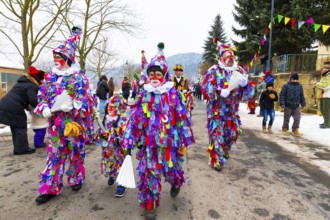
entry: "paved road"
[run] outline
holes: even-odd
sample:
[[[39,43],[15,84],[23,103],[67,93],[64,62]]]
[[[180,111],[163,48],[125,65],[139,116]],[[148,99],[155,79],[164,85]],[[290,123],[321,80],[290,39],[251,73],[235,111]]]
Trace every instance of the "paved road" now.
[[[224,170],[218,174],[207,165],[207,137],[205,107],[201,101],[197,101],[197,105],[193,112],[194,130],[197,143],[188,150],[185,167],[188,178],[178,197],[174,199],[170,197],[168,184],[163,184],[164,188],[161,197],[161,206],[158,211],[158,220],[191,219],[195,220],[214,219],[271,219],[278,220],[301,219],[330,219],[330,177],[326,175],[315,167],[305,163],[303,159],[296,157],[285,151],[276,143],[268,141],[255,130],[244,130],[242,137],[233,148],[229,162]],[[0,219],[112,219],[116,220],[127,219],[138,220],[143,219],[143,211],[139,206],[136,198],[137,190],[129,190],[123,199],[117,199],[113,197],[115,189],[107,187],[107,179],[101,175],[99,169],[100,149],[92,144],[88,146],[86,159],[87,177],[81,191],[74,193],[66,183],[62,194],[57,198],[43,205],[36,205],[34,201],[37,195],[38,173],[44,169],[46,158],[45,149],[38,149],[36,154],[25,156],[13,156],[11,142],[1,142],[0,146],[2,150],[0,154],[0,200]],[[292,144],[303,144],[298,141],[287,140]],[[30,130],[30,142],[32,142],[32,133]]]

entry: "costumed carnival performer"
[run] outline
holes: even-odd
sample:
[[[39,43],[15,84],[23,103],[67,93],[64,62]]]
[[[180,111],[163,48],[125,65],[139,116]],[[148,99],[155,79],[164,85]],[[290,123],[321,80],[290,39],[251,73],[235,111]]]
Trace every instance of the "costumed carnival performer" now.
[[[165,181],[171,184],[170,196],[175,197],[179,194],[180,188],[185,181],[184,173],[181,165],[183,161],[183,157],[187,148],[195,142],[191,125],[191,121],[187,116],[187,111],[181,93],[173,87],[173,82],[168,81],[167,74],[168,67],[163,52],[164,44],[159,42],[158,47],[159,51],[151,61],[146,69],[150,83],[144,85],[144,89],[136,99],[135,108],[133,108],[123,138],[123,145],[128,149],[133,149],[136,145],[139,149],[135,155],[139,160],[137,169],[139,172],[139,181],[138,185],[139,193],[138,198],[140,205],[145,211],[145,216],[148,220],[156,218],[155,209],[160,206],[161,176],[164,175]]]
[[[235,60],[234,51],[230,49],[230,46],[221,43],[218,38],[214,38],[214,41],[217,45],[217,55],[218,63],[209,68],[204,75],[202,82],[202,93],[207,102],[206,106],[207,112],[207,124],[209,139],[208,154],[209,152],[209,165],[217,171],[221,171],[223,167],[229,158],[229,151],[231,147],[236,141],[241,130],[240,128],[241,122],[238,113],[239,104],[241,99],[246,101],[249,98],[254,95],[254,89],[248,84],[248,80],[244,70],[239,65],[238,67]],[[230,90],[228,87],[231,79],[236,70],[238,75],[243,74],[237,81],[237,88]]]
[[[173,69],[174,73],[175,71],[175,76],[172,77],[171,80],[174,84],[174,87],[181,92],[182,92],[186,93],[188,89],[188,85],[186,77],[182,76],[183,68],[184,67],[180,64],[176,64]]]
[[[193,109],[194,103],[194,98],[191,91],[190,91],[186,77],[182,76],[182,74],[184,70],[183,66],[180,64],[176,64],[175,66],[174,64],[173,71],[175,72],[175,76],[172,77],[171,80],[174,83],[174,87],[181,92],[183,92],[185,96],[184,102],[185,101],[188,111],[190,118]]]
[[[39,88],[38,99],[39,103],[34,112],[45,117],[49,117],[49,125],[48,130],[49,140],[47,152],[47,164],[45,169],[40,173],[39,192],[40,195],[36,198],[36,202],[40,204],[48,201],[61,193],[61,189],[63,185],[64,166],[67,158],[70,164],[66,173],[68,177],[67,180],[73,191],[77,191],[81,189],[85,174],[84,160],[85,158],[85,128],[90,124],[85,120],[90,118],[92,113],[93,101],[89,89],[89,82],[86,76],[79,71],[79,68],[71,67],[75,62],[75,54],[78,42],[80,38],[81,29],[75,26],[72,30],[72,36],[57,47],[53,49],[54,67],[45,78],[45,83]],[[59,101],[63,94],[70,97],[64,103]],[[55,104],[60,105],[59,110],[54,108]]]
[[[124,131],[126,127],[127,119],[127,101],[120,94],[116,94],[110,98],[107,111],[106,110],[105,124],[106,132],[102,131],[100,127],[98,130],[98,139],[96,143],[102,147],[102,157],[100,165],[101,165],[101,173],[108,177],[108,184],[111,188],[115,183],[119,170],[122,165],[126,155],[126,150],[121,146],[122,138]],[[118,185],[116,190],[115,197],[119,198],[124,196],[125,191],[125,187]]]

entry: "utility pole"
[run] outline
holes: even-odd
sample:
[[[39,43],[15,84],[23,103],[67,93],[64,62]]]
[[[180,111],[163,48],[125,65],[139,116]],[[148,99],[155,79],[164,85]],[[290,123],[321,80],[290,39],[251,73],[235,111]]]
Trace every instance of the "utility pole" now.
[[[272,58],[271,55],[272,38],[273,22],[274,5],[274,0],[272,0],[271,11],[270,25],[269,40],[268,58],[267,63],[267,70],[268,70],[272,69],[270,67],[270,62]]]

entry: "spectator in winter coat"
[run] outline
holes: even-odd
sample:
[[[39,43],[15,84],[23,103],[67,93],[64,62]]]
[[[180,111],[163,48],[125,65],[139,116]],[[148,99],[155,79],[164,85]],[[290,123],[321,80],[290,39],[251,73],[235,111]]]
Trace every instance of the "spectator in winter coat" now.
[[[103,74],[100,78],[99,82],[97,84],[97,95],[100,101],[99,104],[99,110],[100,114],[105,114],[105,107],[108,99],[107,98],[108,92],[109,94],[109,89],[107,81],[107,77],[104,75]]]
[[[0,104],[0,123],[10,126],[14,148],[14,155],[30,154],[35,152],[35,149],[31,149],[29,146],[27,132],[27,118],[26,114],[24,110],[28,110],[29,106],[36,107],[38,103],[37,100],[37,95],[39,86],[44,78],[45,73],[43,71],[39,70],[32,66],[31,65],[29,73],[24,75],[19,78],[13,88],[1,99]]]
[[[321,71],[322,76],[320,81],[315,84],[315,87],[322,90],[323,95],[320,101],[320,109],[324,119],[324,123],[322,124],[320,124],[320,128],[324,129],[325,128],[330,128],[330,64],[325,64],[327,65],[324,65]]]
[[[266,88],[266,90],[262,92],[260,99],[260,106],[261,106],[263,110],[263,114],[262,131],[266,134],[268,129],[269,134],[270,133],[272,133],[272,127],[275,117],[274,102],[278,100],[278,96],[275,90],[273,90],[273,83],[267,83]],[[270,119],[269,121],[267,130],[266,129],[266,124],[268,119],[268,115]]]
[[[283,135],[287,135],[287,132],[289,128],[289,123],[291,116],[293,117],[294,121],[292,127],[292,131],[293,135],[297,136],[301,136],[302,134],[298,131],[301,117],[301,112],[299,107],[301,106],[302,108],[306,106],[306,102],[305,100],[304,93],[302,85],[298,82],[299,80],[299,75],[296,73],[292,73],[290,77],[290,81],[283,86],[281,91],[280,94],[280,104],[281,106],[284,110],[284,119],[283,123],[282,130]]]
[[[109,100],[113,95],[115,90],[114,81],[113,83],[113,79],[111,76],[108,82],[109,92],[109,98],[108,96]]]
[[[131,84],[129,82],[127,77],[124,77],[124,80],[122,82],[122,89],[123,97],[127,100],[128,100],[130,93],[131,88]]]
[[[258,77],[258,83],[257,83],[255,95],[256,95],[255,99],[259,102],[260,98],[262,92],[266,90],[266,83],[264,81],[264,75],[265,77],[264,73],[260,73]],[[260,109],[258,117],[263,117],[263,110],[261,106],[260,105]]]

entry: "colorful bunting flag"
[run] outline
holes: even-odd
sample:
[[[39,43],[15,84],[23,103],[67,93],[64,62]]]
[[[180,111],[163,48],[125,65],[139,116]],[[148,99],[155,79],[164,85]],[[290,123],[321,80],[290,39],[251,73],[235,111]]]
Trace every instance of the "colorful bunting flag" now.
[[[293,28],[295,26],[296,22],[296,20],[292,18],[291,21],[291,27]]]
[[[317,32],[321,26],[321,24],[314,24],[314,31]]]
[[[290,20],[290,18],[289,17],[285,17],[284,20],[285,26]]]
[[[330,25],[322,25],[323,34],[329,29]]]
[[[272,26],[271,23],[269,23],[268,27],[270,30]]]
[[[306,22],[302,21],[298,21],[298,29],[302,28],[300,27]]]
[[[278,15],[278,22],[279,24],[282,20],[284,16],[282,15]]]
[[[264,45],[265,41],[263,37],[261,40],[261,45]]]
[[[306,22],[310,24],[313,24],[314,22],[312,17],[310,18],[306,21]]]

